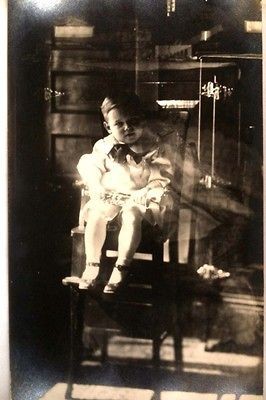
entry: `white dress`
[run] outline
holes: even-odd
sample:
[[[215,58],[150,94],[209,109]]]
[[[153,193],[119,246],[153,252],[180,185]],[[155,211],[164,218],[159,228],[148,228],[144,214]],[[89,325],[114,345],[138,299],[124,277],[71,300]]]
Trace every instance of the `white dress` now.
[[[178,196],[173,189],[175,185],[174,183],[175,159],[176,155],[171,145],[163,142],[159,137],[156,140],[156,144],[151,151],[149,151],[143,155],[141,161],[137,164],[131,155],[127,154],[125,162],[119,164],[110,153],[114,145],[118,143],[116,139],[110,134],[108,137],[98,140],[94,146],[92,153],[83,155],[78,164],[77,168],[89,191],[95,184],[95,175],[100,176],[100,184],[105,191],[112,193],[117,193],[124,194],[127,198],[132,192],[146,187],[150,188],[148,193],[150,201],[143,204],[137,204],[144,215],[144,218],[154,225],[156,224],[161,228],[170,223],[169,216],[172,221],[177,218]],[[128,203],[126,200],[124,205],[120,204],[114,212],[114,207],[110,207],[110,219],[114,218]],[[85,207],[86,210],[99,206],[100,199],[89,200]],[[108,209],[108,201],[106,206]]]

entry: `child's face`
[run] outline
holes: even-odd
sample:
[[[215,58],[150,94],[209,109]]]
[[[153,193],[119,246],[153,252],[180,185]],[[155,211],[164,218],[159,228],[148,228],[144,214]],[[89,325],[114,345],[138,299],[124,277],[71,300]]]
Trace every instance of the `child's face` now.
[[[128,144],[133,144],[137,142],[142,136],[144,132],[144,121],[140,116],[135,114],[131,112],[127,112],[123,110],[118,108],[113,108],[115,109],[110,110],[108,114],[108,119],[105,125],[109,133],[110,133],[120,142]]]

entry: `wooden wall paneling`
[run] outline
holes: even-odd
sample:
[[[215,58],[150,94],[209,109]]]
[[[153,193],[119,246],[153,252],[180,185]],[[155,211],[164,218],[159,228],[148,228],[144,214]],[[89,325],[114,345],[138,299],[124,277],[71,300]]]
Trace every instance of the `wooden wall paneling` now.
[[[79,177],[76,167],[80,157],[86,153],[91,153],[94,144],[97,138],[93,138],[88,136],[82,135],[56,134],[51,136],[51,158],[52,162],[51,166],[52,170],[52,175],[59,177],[68,177],[73,179],[78,179]]]
[[[58,134],[62,133],[72,135],[83,135],[91,137],[96,137],[100,138],[104,135],[105,131],[102,122],[102,117],[100,111],[96,113],[84,114],[60,113],[49,114],[49,130],[50,134]]]

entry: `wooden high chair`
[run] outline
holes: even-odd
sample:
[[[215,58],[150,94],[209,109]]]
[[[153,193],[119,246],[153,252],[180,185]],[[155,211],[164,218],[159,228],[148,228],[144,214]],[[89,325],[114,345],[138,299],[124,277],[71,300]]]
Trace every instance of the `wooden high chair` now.
[[[77,370],[81,362],[84,345],[82,338],[85,327],[89,328],[90,334],[100,338],[100,359],[103,363],[108,358],[108,340],[111,335],[117,335],[148,339],[152,340],[152,365],[158,367],[160,363],[160,347],[164,339],[169,335],[173,336],[174,350],[174,364],[177,370],[182,370],[182,316],[181,309],[178,305],[177,292],[178,256],[177,252],[178,230],[178,214],[176,218],[176,229],[166,243],[158,227],[153,227],[144,222],[142,229],[142,241],[135,255],[133,262],[131,275],[125,290],[116,295],[104,295],[102,291],[88,290],[79,290],[78,283],[85,266],[84,235],[84,219],[80,212],[79,226],[71,231],[72,239],[72,254],[71,277],[64,278],[63,283],[70,285],[71,295],[71,346],[70,367],[66,398],[71,400],[72,385],[75,380]],[[107,238],[104,247],[101,273],[103,277],[103,286],[107,282],[111,272],[111,268],[114,264],[113,253],[117,248],[117,235],[119,227],[119,219],[109,222]],[[82,187],[81,206],[87,201],[86,188]],[[185,148],[176,150],[185,153]]]
[[[71,296],[71,349],[70,372],[67,398],[71,398],[72,383],[75,381],[76,371],[82,358],[84,344],[82,340],[84,328],[89,328],[90,334],[100,338],[101,362],[106,361],[108,354],[108,339],[110,335],[119,335],[152,340],[152,364],[158,367],[160,363],[160,347],[163,341],[167,336],[171,335],[174,341],[175,363],[177,369],[181,369],[182,363],[182,336],[179,322],[176,295],[176,265],[172,263],[166,263],[164,259],[169,259],[169,254],[165,254],[176,247],[176,239],[167,243],[168,249],[164,242],[160,230],[143,223],[142,232],[142,241],[133,260],[132,271],[129,281],[124,291],[116,295],[105,295],[100,291],[78,289],[78,283],[85,266],[84,239],[84,228],[80,227],[72,229],[72,256],[71,277],[65,279],[63,283],[70,284]],[[114,263],[113,253],[109,254],[117,249],[117,236],[119,225],[118,219],[109,223],[107,238],[104,246],[102,264],[103,287],[107,281]]]

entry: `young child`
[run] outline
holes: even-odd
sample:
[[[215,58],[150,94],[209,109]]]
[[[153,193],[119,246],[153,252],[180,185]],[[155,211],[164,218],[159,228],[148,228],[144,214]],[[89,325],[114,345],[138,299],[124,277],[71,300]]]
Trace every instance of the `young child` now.
[[[162,227],[165,215],[168,211],[173,209],[174,197],[171,187],[173,176],[172,150],[170,146],[161,142],[160,138],[150,132],[145,121],[138,96],[134,94],[123,94],[104,98],[101,108],[105,120],[104,125],[110,135],[96,142],[91,154],[86,154],[81,157],[77,167],[80,174],[90,193],[90,199],[86,206],[85,248],[86,258],[86,267],[82,277],[84,284],[80,284],[80,288],[94,287],[97,283],[102,249],[106,236],[106,227],[108,222],[121,213],[121,227],[118,239],[118,257],[108,283],[104,289],[104,293],[113,293],[120,288],[128,272],[133,257],[141,240],[141,227],[143,218],[153,225],[157,224]],[[122,194],[127,200],[120,202],[105,199],[107,195],[112,193]]]

